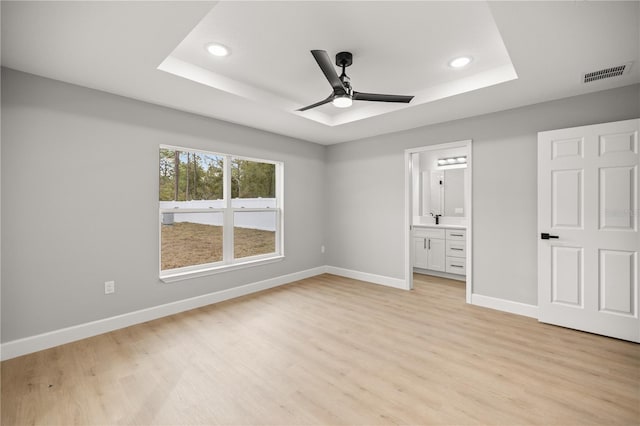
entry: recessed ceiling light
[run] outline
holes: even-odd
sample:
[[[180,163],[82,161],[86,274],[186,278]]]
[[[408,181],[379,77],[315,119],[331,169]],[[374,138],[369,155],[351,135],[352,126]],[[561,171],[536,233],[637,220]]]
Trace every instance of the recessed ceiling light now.
[[[217,43],[208,43],[205,47],[208,52],[212,55],[220,57],[228,56],[230,52],[228,48],[225,46],[221,44]]]
[[[472,58],[464,56],[453,59],[449,62],[449,66],[453,68],[462,68],[468,65],[472,60]]]
[[[338,107],[339,108],[346,108],[351,106],[352,104],[352,99],[348,95],[344,95],[342,96],[338,96],[334,98],[332,102],[334,106]]]

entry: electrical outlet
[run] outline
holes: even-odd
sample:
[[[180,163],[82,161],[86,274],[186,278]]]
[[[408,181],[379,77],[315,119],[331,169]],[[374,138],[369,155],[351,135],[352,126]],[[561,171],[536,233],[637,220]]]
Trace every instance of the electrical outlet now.
[[[325,247],[323,244],[321,247],[321,253],[325,253]]]
[[[105,294],[111,294],[115,292],[115,281],[108,281],[104,283],[104,288]]]

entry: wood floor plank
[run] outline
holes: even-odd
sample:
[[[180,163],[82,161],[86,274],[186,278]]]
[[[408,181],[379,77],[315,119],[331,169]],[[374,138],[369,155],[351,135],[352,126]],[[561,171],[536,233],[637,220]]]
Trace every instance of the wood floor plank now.
[[[640,345],[544,324],[528,318],[465,304],[464,283],[416,274],[414,291],[408,292],[325,274],[264,292],[194,310],[2,362],[1,415],[2,425],[179,424],[232,424],[307,425],[479,424],[640,425]]]

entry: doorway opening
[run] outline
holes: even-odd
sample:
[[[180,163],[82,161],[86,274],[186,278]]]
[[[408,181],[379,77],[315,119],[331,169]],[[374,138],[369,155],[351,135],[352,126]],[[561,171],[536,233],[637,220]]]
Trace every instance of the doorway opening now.
[[[466,282],[466,301],[471,304],[472,281],[472,140],[455,141],[405,150],[405,280],[408,289],[413,289],[413,272]]]

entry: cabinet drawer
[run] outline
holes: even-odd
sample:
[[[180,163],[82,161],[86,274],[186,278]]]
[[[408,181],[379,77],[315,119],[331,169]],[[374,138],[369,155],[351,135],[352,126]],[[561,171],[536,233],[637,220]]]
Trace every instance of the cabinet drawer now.
[[[414,227],[413,232],[413,237],[428,238],[441,239],[445,239],[445,229],[429,228]]]
[[[466,241],[451,240],[447,239],[446,242],[446,256],[450,257],[454,257],[465,258],[466,256]]]
[[[464,258],[448,257],[446,259],[446,272],[454,274],[466,275],[466,261]]]
[[[466,230],[462,229],[447,229],[446,232],[446,238],[447,240],[451,240],[464,241],[466,238]]]

